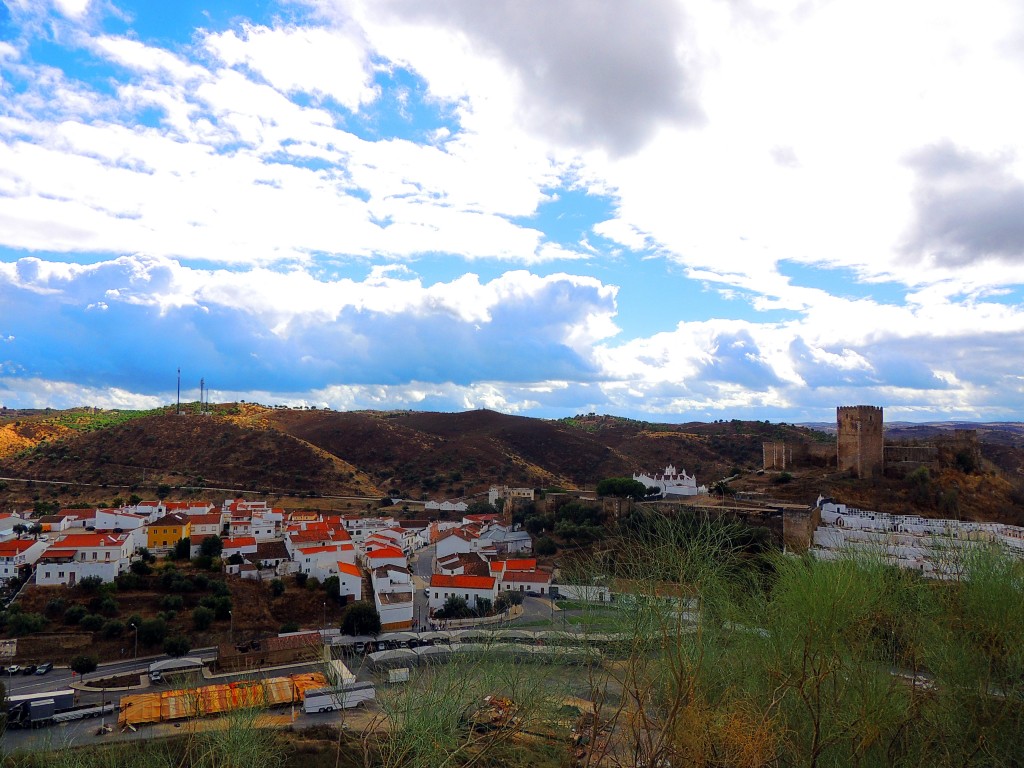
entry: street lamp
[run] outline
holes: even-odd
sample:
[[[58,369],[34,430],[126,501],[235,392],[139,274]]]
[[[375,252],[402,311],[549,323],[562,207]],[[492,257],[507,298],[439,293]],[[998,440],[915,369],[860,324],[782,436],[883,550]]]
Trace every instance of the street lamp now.
[[[229,642],[233,645],[233,612],[229,610]]]
[[[134,632],[134,660],[137,661],[138,655],[138,627],[133,621],[130,625]]]
[[[322,631],[322,635],[326,636],[326,601],[322,602],[323,610],[323,616]]]

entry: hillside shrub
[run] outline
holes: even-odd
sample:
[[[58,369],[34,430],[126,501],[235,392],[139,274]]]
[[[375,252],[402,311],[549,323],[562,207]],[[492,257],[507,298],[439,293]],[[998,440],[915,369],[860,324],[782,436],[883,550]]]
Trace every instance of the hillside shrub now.
[[[547,556],[554,555],[558,550],[557,544],[549,537],[545,536],[538,539],[534,547],[535,551],[538,555]]]
[[[80,622],[88,613],[87,609],[83,606],[79,604],[71,604],[65,611],[63,617],[64,623],[68,625],[78,625]]]
[[[177,658],[186,656],[191,650],[191,644],[189,640],[181,635],[165,639],[163,646],[163,650],[165,654]]]
[[[173,594],[169,595],[166,595],[161,601],[160,605],[163,610],[172,610],[177,611],[182,609],[184,605],[184,600],[182,596],[177,594]]]
[[[104,637],[110,639],[120,637],[124,632],[125,628],[125,624],[119,620],[114,619],[106,621],[102,626],[101,631]]]
[[[111,597],[106,597],[101,600],[98,610],[101,614],[107,617],[113,617],[119,614],[119,607],[117,601]]]
[[[229,620],[232,608],[232,602],[230,596],[222,596],[217,598],[216,599],[213,608],[216,620]]]
[[[44,614],[47,618],[54,619],[64,614],[66,609],[66,601],[62,598],[55,598],[48,601],[44,609]]]
[[[98,631],[102,628],[105,620],[100,614],[88,614],[81,619],[79,626],[84,630],[93,632]]]
[[[98,576],[89,576],[81,579],[77,585],[79,590],[86,593],[96,593],[104,583],[102,578]]]
[[[167,634],[167,624],[162,618],[146,619],[139,625],[138,636],[139,642],[146,646],[154,646],[162,644]]]
[[[193,627],[199,631],[204,631],[210,627],[215,617],[215,612],[211,609],[203,606],[199,606],[192,610],[192,619]]]
[[[131,571],[121,572],[115,579],[115,583],[120,591],[129,591],[138,589],[141,584],[141,579],[138,575]]]
[[[39,613],[27,612],[19,612],[8,615],[7,628],[7,632],[13,636],[18,636],[25,635],[41,631],[47,623],[46,617]]]
[[[270,588],[272,596],[277,597],[281,596],[286,591],[285,583],[279,578],[275,578],[270,583]]]

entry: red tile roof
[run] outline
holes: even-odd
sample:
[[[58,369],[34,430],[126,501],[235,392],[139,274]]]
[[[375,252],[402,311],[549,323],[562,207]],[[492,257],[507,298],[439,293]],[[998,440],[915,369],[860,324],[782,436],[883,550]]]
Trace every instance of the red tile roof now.
[[[224,538],[223,545],[223,549],[231,549],[252,546],[256,546],[256,541],[255,537],[243,537]]]
[[[551,579],[551,574],[543,572],[512,571],[505,574],[503,581],[508,582],[537,583],[548,583]]]
[[[337,564],[340,573],[358,577],[362,576],[360,569],[356,566],[351,564],[339,561]]]
[[[71,534],[62,534],[56,543],[61,545],[62,548],[73,547],[73,548],[94,547],[116,547],[120,548],[123,544],[125,539],[125,535],[114,535],[95,533],[73,533]]]
[[[73,549],[50,549],[43,553],[40,560],[73,558],[77,554],[77,550]]]
[[[404,552],[394,547],[385,546],[379,549],[367,553],[367,557],[372,559],[395,558],[405,558]]]
[[[190,515],[190,519],[193,525],[219,525],[221,522],[221,514],[217,513]]]
[[[435,574],[431,576],[430,587],[449,587],[475,589],[485,589],[492,590],[496,581],[493,577],[485,576],[467,576],[463,575],[449,576],[439,574]]]
[[[534,571],[537,567],[537,559],[509,559],[503,562],[506,563],[505,567],[507,571]]]
[[[18,555],[25,551],[37,542],[33,540],[14,540],[6,542],[0,543],[0,557],[10,557]]]
[[[303,548],[299,548],[298,551],[304,554],[315,554],[329,551],[334,552],[338,551],[338,546],[329,545],[327,546],[318,546]]]

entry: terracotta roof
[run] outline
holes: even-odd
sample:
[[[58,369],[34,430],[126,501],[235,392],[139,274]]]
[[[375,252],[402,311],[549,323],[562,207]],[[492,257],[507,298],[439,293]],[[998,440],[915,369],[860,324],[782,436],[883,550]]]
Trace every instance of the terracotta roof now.
[[[121,547],[125,540],[125,535],[115,535],[95,533],[74,533],[70,534],[62,534],[56,543],[64,547],[72,547],[76,548],[91,547]]]
[[[50,549],[43,553],[40,560],[73,558],[77,553],[77,549]]]
[[[506,582],[541,583],[548,583],[551,579],[551,574],[542,572],[512,571],[506,573],[502,581]]]
[[[505,561],[506,565],[506,570],[511,571],[534,571],[537,567],[537,559],[509,559]]]
[[[404,552],[394,547],[386,546],[368,553],[367,556],[372,559],[393,558],[405,558]]]
[[[330,546],[318,546],[303,548],[298,548],[298,551],[307,555],[330,551],[333,552],[339,551],[337,546],[328,545]]]
[[[211,525],[215,524],[219,525],[221,522],[221,514],[217,513],[210,513],[206,514],[202,514],[189,516],[193,525]]]
[[[256,545],[256,539],[253,537],[244,536],[240,537],[227,538],[223,540],[223,549],[231,549]]]
[[[464,575],[448,576],[437,574],[431,576],[430,587],[452,587],[474,589],[493,589],[495,582],[494,577],[484,576],[468,576]]]
[[[337,564],[339,572],[345,574],[362,578],[362,573],[358,567],[352,564],[339,561]]]
[[[20,554],[28,549],[37,542],[33,540],[14,540],[6,542],[0,543],[0,557],[11,557]]]

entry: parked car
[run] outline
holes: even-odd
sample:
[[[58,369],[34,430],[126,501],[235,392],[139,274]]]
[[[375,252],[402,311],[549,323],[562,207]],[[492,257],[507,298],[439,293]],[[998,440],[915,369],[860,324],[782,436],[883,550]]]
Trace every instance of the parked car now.
[[[44,675],[50,671],[53,667],[53,662],[44,662],[37,667],[35,673],[37,675]]]
[[[13,664],[6,668],[7,674],[15,674],[21,671],[22,667],[17,664]]]
[[[35,674],[37,670],[37,666],[33,664],[23,667],[22,674],[26,676]]]
[[[159,683],[163,680],[161,671],[151,671],[149,674],[149,678],[152,684]]]

